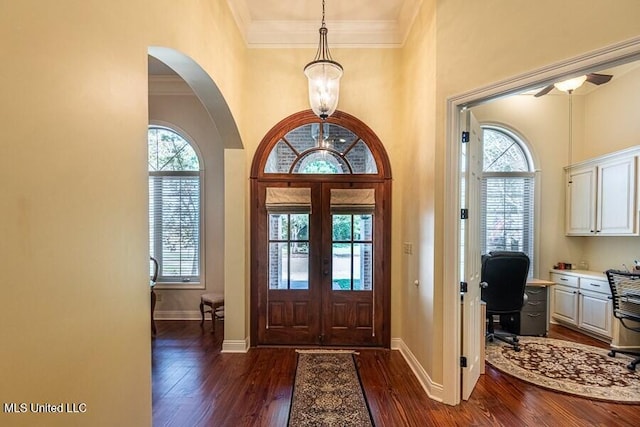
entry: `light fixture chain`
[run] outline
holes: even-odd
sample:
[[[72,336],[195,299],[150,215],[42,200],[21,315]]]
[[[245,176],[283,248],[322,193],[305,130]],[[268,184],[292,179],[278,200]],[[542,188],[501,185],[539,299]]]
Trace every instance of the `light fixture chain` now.
[[[322,27],[325,27],[325,0],[323,0],[322,3]]]

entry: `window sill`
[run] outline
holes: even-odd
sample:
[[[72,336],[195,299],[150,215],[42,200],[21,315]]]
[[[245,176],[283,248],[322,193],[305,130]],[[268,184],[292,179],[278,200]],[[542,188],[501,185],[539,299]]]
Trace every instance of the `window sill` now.
[[[157,282],[154,287],[154,289],[159,290],[165,289],[180,290],[202,289],[206,289],[204,283],[198,282]]]

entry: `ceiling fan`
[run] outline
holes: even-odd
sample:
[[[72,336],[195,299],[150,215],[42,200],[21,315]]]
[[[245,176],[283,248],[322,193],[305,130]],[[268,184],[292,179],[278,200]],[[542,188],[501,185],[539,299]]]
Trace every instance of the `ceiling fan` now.
[[[555,88],[570,93],[582,85],[585,81],[597,85],[601,85],[610,81],[613,76],[608,74],[590,73],[588,74],[564,81],[552,84],[547,86],[533,96],[538,97],[545,95]]]

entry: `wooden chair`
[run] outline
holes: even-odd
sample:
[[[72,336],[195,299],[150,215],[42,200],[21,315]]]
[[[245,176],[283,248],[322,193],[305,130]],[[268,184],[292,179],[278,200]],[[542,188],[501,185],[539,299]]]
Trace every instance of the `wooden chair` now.
[[[154,257],[150,257],[150,260],[153,264],[153,272],[150,276],[151,315],[151,323],[152,335],[155,336],[157,331],[154,319],[154,312],[156,304],[156,295],[154,289],[157,279],[159,271],[159,266],[158,262]]]
[[[215,330],[215,319],[224,319],[224,295],[221,293],[217,293],[213,292],[211,293],[206,293],[201,295],[200,305],[201,317],[201,326],[203,326],[205,318],[205,313],[211,313],[212,325],[212,330],[216,331]],[[210,307],[205,310],[205,306]]]

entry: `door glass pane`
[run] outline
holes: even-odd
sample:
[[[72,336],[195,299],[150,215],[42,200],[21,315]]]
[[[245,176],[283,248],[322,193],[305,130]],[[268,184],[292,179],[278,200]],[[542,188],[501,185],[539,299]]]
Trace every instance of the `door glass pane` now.
[[[372,241],[373,220],[372,222],[373,215],[354,215],[354,222],[353,226],[354,230],[354,241]]]
[[[269,240],[286,241],[288,238],[288,214],[269,214]]]
[[[291,222],[290,232],[291,234],[291,240],[302,241],[308,241],[309,237],[309,214],[290,214]]]
[[[332,254],[332,290],[351,290],[352,276],[352,247],[351,243],[333,243]]]
[[[269,243],[269,289],[288,289],[289,269],[288,243]]]
[[[373,247],[371,243],[355,243],[353,249],[353,266],[354,270],[353,275],[353,290],[372,290],[373,288],[372,284],[373,268]]]
[[[332,216],[332,290],[344,290],[369,291],[373,289],[373,214],[341,214]]]
[[[293,242],[289,244],[291,249],[290,252],[291,255],[290,260],[290,289],[309,289],[309,247],[308,242],[303,243],[299,242]]]
[[[351,241],[352,236],[351,229],[351,225],[352,215],[333,215],[332,236],[333,241]]]
[[[309,289],[309,214],[270,213],[268,217],[269,231],[269,289]]]

